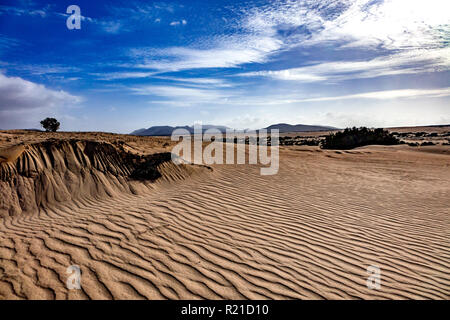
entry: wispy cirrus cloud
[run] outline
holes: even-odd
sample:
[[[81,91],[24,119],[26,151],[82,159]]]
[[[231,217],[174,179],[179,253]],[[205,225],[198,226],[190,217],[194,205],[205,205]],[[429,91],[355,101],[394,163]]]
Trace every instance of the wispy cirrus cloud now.
[[[265,106],[278,106],[297,105],[308,102],[321,102],[345,100],[358,100],[362,99],[373,100],[384,100],[407,99],[411,100],[423,98],[442,98],[450,96],[450,87],[444,87],[446,88],[430,89],[411,89],[385,90],[364,92],[346,95],[320,96],[311,96],[307,94],[284,94],[286,95],[273,94],[250,96],[245,97],[234,95],[236,96],[231,96],[228,102],[236,105]]]
[[[48,16],[51,5],[47,5],[41,8],[37,8],[34,6],[18,6],[0,5],[0,15],[5,14],[7,14],[19,16],[39,16],[42,18],[44,18]]]
[[[40,7],[31,2],[32,3],[20,4],[20,3],[16,6],[10,6],[0,5],[0,15],[5,14],[13,15],[18,16],[39,16],[42,18],[57,17],[66,19],[71,15],[65,12],[60,12],[55,9],[55,5],[47,5]],[[111,18],[107,19],[95,19],[88,16],[82,14],[80,18],[82,22],[86,22],[91,23],[98,26],[100,30],[105,32],[114,34],[119,32],[119,31],[123,30],[123,26],[122,21],[115,19]]]
[[[450,41],[449,19],[446,10],[435,10],[439,7],[450,7],[444,0],[431,0],[425,4],[419,0],[413,0],[406,2],[389,0],[379,1],[370,0],[320,1],[305,0],[303,1],[276,1],[263,6],[246,8],[237,12],[237,18],[231,22],[233,32],[226,35],[215,35],[201,45],[193,45],[185,47],[169,47],[161,49],[147,48],[131,49],[131,56],[137,60],[137,66],[158,70],[162,72],[210,68],[235,68],[247,64],[268,62],[277,53],[300,48],[333,44],[338,49],[356,48],[373,51],[379,54],[379,58],[368,61],[359,60],[343,62],[335,61],[304,69],[275,72],[268,70],[267,75],[277,78],[307,81],[319,81],[324,79],[325,69],[329,68],[328,73],[333,73],[333,68],[338,67],[345,73],[349,69],[361,68],[365,62],[373,69],[375,76],[384,75],[421,72],[420,68],[416,68],[410,64],[405,66],[405,58],[410,57],[412,62],[420,63],[419,55],[427,62],[429,67],[448,67],[448,53],[443,42]],[[360,71],[360,77],[371,77],[371,72],[364,73]],[[260,72],[246,75],[265,75]],[[405,67],[404,71],[399,70]]]
[[[354,0],[342,14],[333,19],[323,22],[323,29],[311,38],[311,43],[335,41],[343,41],[347,47],[370,47],[376,49],[381,47],[392,50],[407,50],[442,47],[443,36],[448,38],[448,25],[450,21],[448,14],[450,7],[450,2],[441,0],[431,0],[427,1],[415,0],[402,1],[394,0]]]
[[[117,33],[121,30],[123,26],[121,22],[119,21],[104,21],[106,22],[101,22],[100,24],[104,31],[108,32],[106,33],[110,33],[114,34]]]
[[[448,31],[450,3],[444,0],[432,0],[428,1],[416,0],[401,1],[395,0],[344,0],[340,1],[330,0],[317,1],[311,0],[303,0],[301,1],[276,1],[266,6],[247,9],[247,17],[242,22],[248,28],[252,28],[256,30],[267,29],[275,29],[279,35],[292,39],[287,43],[305,45],[315,45],[333,42],[336,46],[355,47],[370,47],[374,49],[404,49],[433,48],[442,46],[442,36],[448,36]]]
[[[405,99],[428,98],[439,98],[446,97],[450,96],[450,87],[445,88],[435,89],[412,89],[390,90],[369,92],[347,95],[325,97],[313,98],[308,98],[288,101],[291,103],[298,102],[311,102],[334,101],[339,100],[362,99],[387,100],[396,99]]]
[[[190,106],[210,103],[219,104],[225,103],[231,97],[232,93],[228,93],[213,89],[198,88],[177,86],[153,85],[149,86],[143,86],[130,88],[136,95],[153,96],[149,103],[165,104],[175,106]]]
[[[185,25],[187,24],[187,21],[183,19],[179,21],[172,21],[170,24],[170,26],[174,26]]]
[[[391,100],[401,99],[412,100],[424,98],[439,98],[450,97],[450,87],[434,89],[411,89],[385,90],[364,92],[346,95],[320,96],[311,96],[307,94],[287,94],[283,95],[270,93],[266,94],[249,95],[243,96],[239,90],[230,90],[224,91],[213,88],[208,89],[204,87],[198,88],[190,86],[189,87],[169,85],[163,86],[156,85],[135,87],[131,89],[136,95],[151,96],[150,103],[178,106],[205,105],[205,104],[216,105],[251,106],[274,106],[281,107],[291,105],[299,105],[303,103],[336,101],[343,100],[359,100],[363,99],[370,100]]]
[[[215,78],[194,78],[163,76],[156,76],[153,78],[158,79],[165,80],[173,82],[182,83],[186,84],[192,87],[198,86],[200,87],[227,88],[235,86],[233,84],[228,82],[223,79]]]
[[[2,34],[0,34],[0,54],[3,52],[8,50],[12,48],[18,47],[22,44],[23,44],[21,40],[14,38],[12,38]]]
[[[157,2],[149,4],[140,2],[132,1],[127,4],[127,6],[120,6],[108,5],[107,8],[110,14],[107,20],[100,22],[105,31],[112,33],[127,32],[131,32],[137,28],[141,28],[147,25],[155,24],[159,24],[166,20],[169,26],[187,25],[187,19],[175,20],[174,21],[173,16],[177,10],[178,10],[184,7],[180,4],[161,2]]]
[[[332,1],[321,1],[319,6],[316,1],[304,1],[269,7],[264,10],[258,9],[248,23],[258,28],[274,28],[283,34],[291,34],[290,38],[284,40],[284,44],[293,47],[307,48],[313,46],[326,46],[331,44],[338,49],[354,49],[370,51],[377,54],[376,58],[362,60],[358,59],[336,60],[313,62],[308,66],[278,70],[266,70],[241,74],[247,76],[263,76],[281,80],[291,80],[303,82],[333,81],[360,78],[371,78],[383,76],[411,74],[426,72],[446,71],[450,69],[450,53],[448,45],[450,38],[450,19],[447,13],[450,8],[450,3],[446,1],[434,0],[427,2],[415,0],[405,2],[388,0],[382,1],[357,0],[340,2]]]
[[[44,64],[37,65],[33,64],[19,64],[15,63],[9,65],[9,69],[17,71],[24,72],[31,75],[40,75],[59,74],[63,74],[80,72],[82,70],[78,67],[55,64],[50,65]]]
[[[153,69],[162,72],[173,72],[194,69],[229,68],[235,68],[247,64],[268,62],[271,55],[284,47],[283,39],[278,35],[276,29],[263,24],[259,25],[252,23],[256,18],[254,12],[243,10],[237,10],[234,18],[226,21],[221,32],[215,33],[206,38],[199,39],[194,43],[183,47],[173,46],[162,48],[134,48],[130,50],[130,55],[136,62],[136,67]],[[171,26],[186,25],[187,21],[183,19],[172,21]]]
[[[421,50],[407,51],[390,55],[377,57],[369,60],[335,61],[325,62],[303,67],[280,70],[275,70],[261,71],[239,74],[242,76],[261,76],[281,80],[288,80],[304,82],[332,81],[365,78],[374,78],[383,76],[402,75],[429,72],[438,72],[450,70],[450,48],[440,48],[431,50]]]
[[[118,72],[114,72],[96,73],[91,73],[91,75],[95,76],[99,80],[111,81],[113,80],[132,79],[147,78],[152,76],[156,73],[154,72],[149,72],[129,71],[122,71]]]
[[[132,1],[128,2],[127,6],[117,6],[111,5],[107,7],[109,11],[113,16],[121,18],[126,18],[130,20],[150,20],[158,17],[163,14],[173,14],[177,10],[183,7],[183,5],[173,3],[163,2],[146,3],[140,2]]]
[[[132,49],[131,55],[142,62],[137,64],[136,67],[153,69],[162,72],[170,72],[193,69],[220,68],[233,68],[248,63],[262,63],[267,61],[268,55],[281,48],[281,42],[275,39],[268,37],[255,37],[251,36],[245,39],[241,39],[238,37],[225,37],[214,40],[215,44],[210,48],[201,49],[182,47],[171,47],[163,49],[144,48],[136,49]]]

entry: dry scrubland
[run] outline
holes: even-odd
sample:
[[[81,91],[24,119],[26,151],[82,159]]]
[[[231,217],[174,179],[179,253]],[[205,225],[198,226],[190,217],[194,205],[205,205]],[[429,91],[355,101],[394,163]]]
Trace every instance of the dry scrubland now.
[[[260,177],[257,165],[174,166],[167,158],[172,142],[165,138],[151,138],[101,133],[45,133],[21,131],[0,131],[0,299],[187,299],[191,298],[230,299],[360,299],[450,299],[450,147],[443,145],[422,147],[398,146],[369,146],[347,151],[322,150],[315,146],[280,147],[280,169],[277,175]],[[65,286],[68,265],[80,265],[82,272],[82,290],[69,290]],[[381,268],[381,290],[369,290],[366,286],[366,267],[374,264]],[[426,130],[408,127],[407,132]]]

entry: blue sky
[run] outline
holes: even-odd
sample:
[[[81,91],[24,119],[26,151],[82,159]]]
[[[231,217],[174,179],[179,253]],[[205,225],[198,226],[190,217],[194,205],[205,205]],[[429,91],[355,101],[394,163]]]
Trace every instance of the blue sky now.
[[[47,116],[57,117],[62,123],[62,130],[90,130],[127,133],[135,129],[157,125],[189,125],[199,122],[225,125],[236,128],[260,128],[277,122],[331,125],[339,127],[354,126],[388,126],[450,124],[450,2],[446,0],[333,0],[271,1],[79,1],[10,1],[0,0],[0,128],[38,128],[40,120]],[[66,28],[67,7],[74,4],[80,6],[82,18],[80,31]]]

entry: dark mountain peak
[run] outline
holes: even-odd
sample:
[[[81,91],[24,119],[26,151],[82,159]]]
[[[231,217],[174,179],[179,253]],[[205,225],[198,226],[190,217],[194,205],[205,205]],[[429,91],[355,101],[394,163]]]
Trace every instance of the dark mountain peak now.
[[[170,136],[174,130],[179,129],[184,129],[191,133],[191,134],[194,133],[194,126],[189,126],[185,125],[187,126],[174,126],[176,127],[168,126],[153,126],[147,129],[141,129],[134,131],[131,133],[132,135],[149,136]],[[229,128],[225,126],[209,125],[202,125],[202,130],[203,132],[210,129],[217,129],[225,134],[225,130]]]
[[[293,132],[317,131],[324,131],[335,130],[339,128],[337,128],[329,126],[311,125],[307,125],[301,124],[292,125],[284,123],[278,123],[280,124],[275,124],[270,126],[264,129],[270,130],[273,129],[278,129],[280,133]]]

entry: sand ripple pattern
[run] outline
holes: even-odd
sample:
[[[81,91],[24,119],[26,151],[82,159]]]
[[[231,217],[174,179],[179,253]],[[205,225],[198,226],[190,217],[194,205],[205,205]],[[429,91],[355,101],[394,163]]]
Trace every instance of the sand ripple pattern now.
[[[449,159],[446,155],[374,147],[351,152],[322,151],[311,148],[283,150],[280,154],[280,173],[274,176],[260,176],[257,166],[215,166],[212,173],[177,182],[157,182],[153,191],[142,195],[122,194],[110,199],[100,200],[81,198],[30,214],[0,219],[0,299],[450,299],[450,211],[448,206],[450,178]],[[82,272],[82,290],[68,290],[65,285],[67,277],[66,268],[70,265],[80,265]],[[374,264],[381,268],[381,290],[371,290],[366,287],[366,267]]]

